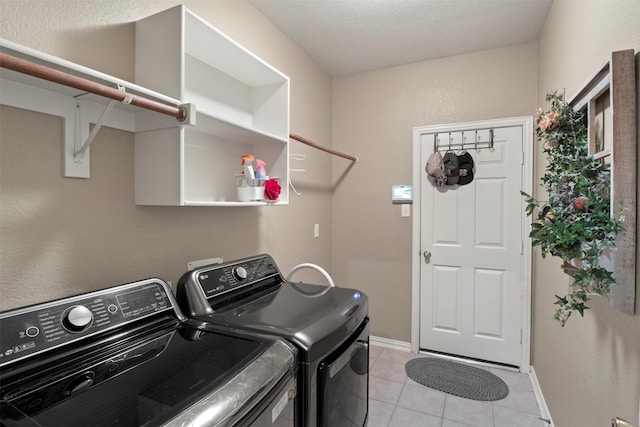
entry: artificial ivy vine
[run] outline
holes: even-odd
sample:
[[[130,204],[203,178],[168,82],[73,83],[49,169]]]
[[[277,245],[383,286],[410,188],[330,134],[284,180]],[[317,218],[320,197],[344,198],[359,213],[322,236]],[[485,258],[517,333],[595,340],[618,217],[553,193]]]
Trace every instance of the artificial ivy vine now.
[[[562,297],[557,295],[555,304],[559,306],[553,316],[563,327],[574,310],[583,316],[592,295],[607,295],[611,286],[615,285],[614,274],[599,264],[606,251],[616,249],[616,235],[623,230],[624,217],[622,208],[617,218],[612,217],[610,198],[610,167],[604,161],[595,159],[588,151],[588,134],[582,113],[576,112],[565,103],[563,95],[555,92],[547,95],[546,101],[550,103],[550,110],[544,111],[539,107],[535,112],[536,135],[549,161],[541,181],[549,196],[548,202],[540,202],[522,191],[526,204],[527,215],[535,215],[531,233],[532,245],[540,247],[543,258],[548,254],[564,259],[563,269],[574,278],[568,294]]]

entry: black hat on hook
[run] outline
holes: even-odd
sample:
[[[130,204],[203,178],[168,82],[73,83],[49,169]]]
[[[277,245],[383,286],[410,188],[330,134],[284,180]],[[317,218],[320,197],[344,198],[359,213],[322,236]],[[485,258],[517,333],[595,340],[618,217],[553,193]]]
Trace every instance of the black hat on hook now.
[[[451,152],[447,152],[443,158],[444,166],[444,174],[447,178],[446,185],[453,185],[458,184],[459,176],[459,162],[458,158],[455,153]]]
[[[474,166],[474,162],[472,156],[468,152],[464,151],[458,156],[459,166],[459,174],[458,185],[464,185],[468,184],[473,181],[474,175],[473,170]]]

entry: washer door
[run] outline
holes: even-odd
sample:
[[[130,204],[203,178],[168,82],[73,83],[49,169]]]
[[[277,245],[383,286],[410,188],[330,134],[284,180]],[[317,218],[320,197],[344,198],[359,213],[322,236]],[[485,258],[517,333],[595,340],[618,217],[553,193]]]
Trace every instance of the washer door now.
[[[73,359],[60,364],[44,361],[33,366],[26,374],[20,373],[0,378],[3,400],[0,406],[0,424],[8,427],[37,425],[43,427],[74,426],[110,427],[129,427],[165,425],[198,410],[197,405],[208,397],[217,404],[215,414],[206,417],[208,423],[192,425],[224,425],[230,418],[239,420],[261,401],[253,396],[261,390],[271,391],[295,366],[295,355],[289,346],[280,341],[246,336],[198,331],[184,328],[178,333],[174,330],[121,346],[112,352],[101,352],[98,343],[92,352],[72,354]],[[242,392],[233,394],[234,402],[228,402],[229,387]]]

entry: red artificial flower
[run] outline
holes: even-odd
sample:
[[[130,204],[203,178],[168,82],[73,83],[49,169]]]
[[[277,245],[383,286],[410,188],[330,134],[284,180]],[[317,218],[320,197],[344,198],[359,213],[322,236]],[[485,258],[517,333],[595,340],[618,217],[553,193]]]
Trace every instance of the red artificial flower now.
[[[587,203],[588,203],[588,198],[583,196],[581,196],[573,200],[573,207],[577,210],[581,211],[585,211]]]
[[[277,179],[268,179],[264,184],[264,189],[265,187],[264,194],[266,199],[273,201],[278,199],[281,192],[281,187]]]

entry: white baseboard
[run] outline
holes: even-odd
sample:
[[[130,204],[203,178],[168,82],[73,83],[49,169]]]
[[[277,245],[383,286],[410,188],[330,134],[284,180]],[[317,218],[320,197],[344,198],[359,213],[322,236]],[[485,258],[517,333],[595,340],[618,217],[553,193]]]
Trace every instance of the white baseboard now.
[[[555,427],[552,419],[547,405],[545,400],[533,366],[530,366],[530,370],[529,375],[530,379],[541,414],[541,419],[548,423],[549,427]]]
[[[399,341],[380,337],[370,336],[370,344],[374,345],[393,349],[397,350],[411,352],[411,344],[407,342]]]

